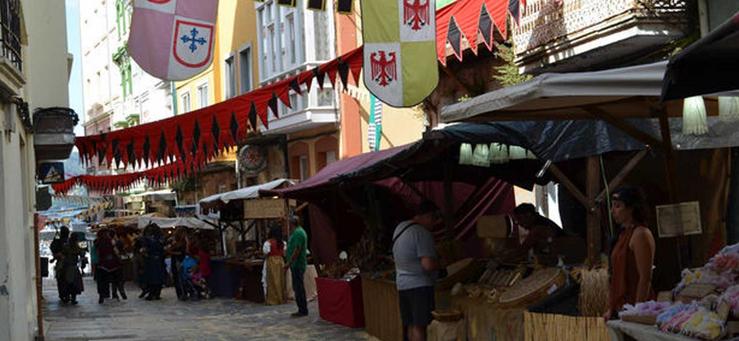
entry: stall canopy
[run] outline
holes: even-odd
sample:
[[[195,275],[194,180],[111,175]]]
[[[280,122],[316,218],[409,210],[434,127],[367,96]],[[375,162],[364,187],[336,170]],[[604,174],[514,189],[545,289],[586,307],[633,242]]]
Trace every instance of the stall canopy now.
[[[260,197],[260,190],[271,190],[277,188],[283,187],[286,185],[294,185],[293,181],[286,179],[278,179],[267,183],[248,187],[228,192],[212,195],[200,200],[199,202],[201,206],[208,205],[227,204],[231,201],[236,200],[255,199]]]
[[[721,92],[739,89],[739,49],[739,11],[733,17],[706,36],[696,42],[674,57],[667,67],[667,71],[664,77],[664,88],[662,94],[663,100],[669,100]]]
[[[174,228],[180,226],[187,227],[193,229],[214,230],[214,226],[200,219],[191,217],[169,218],[154,217],[138,216],[138,228],[142,229],[152,223],[157,225],[161,228]]]

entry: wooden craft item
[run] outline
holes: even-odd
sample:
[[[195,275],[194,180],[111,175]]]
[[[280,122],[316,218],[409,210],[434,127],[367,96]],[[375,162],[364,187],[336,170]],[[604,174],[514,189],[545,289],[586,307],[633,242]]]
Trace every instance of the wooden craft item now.
[[[477,233],[479,237],[483,238],[487,238],[502,239],[507,238],[508,234],[508,223],[506,215],[492,215],[490,216],[482,216],[478,219],[477,224]]]
[[[528,277],[523,279],[517,284],[501,294],[499,301],[501,305],[510,306],[523,304],[539,300],[547,295],[547,291],[554,285],[561,287],[564,283],[566,279],[563,272],[558,268],[547,268],[536,271]]]
[[[727,301],[723,300],[722,299],[718,306],[716,311],[718,315],[721,320],[725,321],[728,319],[729,315],[731,312],[731,306]]]
[[[457,310],[451,310],[447,311],[443,310],[433,310],[432,313],[433,319],[442,322],[455,322],[460,320],[463,318],[463,314]]]
[[[671,302],[672,300],[672,291],[659,291],[657,295],[657,301],[660,302]]]

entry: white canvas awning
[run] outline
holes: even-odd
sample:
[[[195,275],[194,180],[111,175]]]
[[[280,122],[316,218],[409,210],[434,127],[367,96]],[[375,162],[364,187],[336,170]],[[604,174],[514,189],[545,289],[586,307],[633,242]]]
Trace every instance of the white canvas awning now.
[[[591,72],[557,73],[543,74],[523,83],[484,94],[463,102],[444,107],[440,116],[443,122],[467,121],[518,120],[592,118],[592,113],[582,110],[583,107],[591,106],[606,110],[618,117],[652,117],[649,105],[636,105],[628,100],[638,100],[645,104],[650,100],[658,102],[661,95],[662,84],[667,62],[649,64]]]
[[[138,219],[138,227],[142,229],[148,225],[152,223],[157,224],[161,228],[173,228],[179,226],[183,226],[194,229],[213,230],[214,227],[199,219],[191,217],[171,218],[150,217],[140,216]]]
[[[295,183],[290,180],[284,179],[279,179],[263,184],[244,188],[228,192],[213,195],[200,200],[199,205],[212,205],[221,203],[226,204],[234,200],[255,199],[260,197],[259,192],[263,190],[272,190],[280,187],[284,185],[292,185]]]

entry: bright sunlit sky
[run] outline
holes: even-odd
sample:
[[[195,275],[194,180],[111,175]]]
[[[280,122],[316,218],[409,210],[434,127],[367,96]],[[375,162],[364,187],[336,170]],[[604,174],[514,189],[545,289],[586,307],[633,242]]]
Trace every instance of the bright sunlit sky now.
[[[69,106],[76,111],[79,116],[80,120],[79,124],[75,128],[75,132],[78,137],[84,135],[84,130],[82,124],[85,120],[85,113],[83,101],[82,82],[80,35],[79,4],[80,0],[66,0],[67,43],[68,45],[68,52],[74,55],[74,61],[69,82]]]

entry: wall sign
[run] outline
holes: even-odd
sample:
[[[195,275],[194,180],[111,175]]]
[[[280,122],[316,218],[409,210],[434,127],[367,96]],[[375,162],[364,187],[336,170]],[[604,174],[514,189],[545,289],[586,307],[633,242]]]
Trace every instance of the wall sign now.
[[[43,184],[49,184],[60,183],[64,181],[64,166],[63,162],[40,162],[38,169],[38,176]]]

